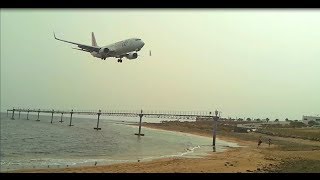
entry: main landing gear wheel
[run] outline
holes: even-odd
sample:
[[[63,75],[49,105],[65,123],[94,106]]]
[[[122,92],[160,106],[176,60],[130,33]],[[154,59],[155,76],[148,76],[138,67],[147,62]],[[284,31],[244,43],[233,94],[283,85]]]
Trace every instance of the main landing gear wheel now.
[[[122,59],[118,59],[118,62],[121,63],[122,63]]]

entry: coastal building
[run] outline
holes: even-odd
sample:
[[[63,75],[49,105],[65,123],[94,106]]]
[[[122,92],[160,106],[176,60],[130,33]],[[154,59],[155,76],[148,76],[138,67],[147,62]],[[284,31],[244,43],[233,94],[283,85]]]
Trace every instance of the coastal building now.
[[[314,121],[320,124],[320,116],[319,115],[317,116],[302,116],[302,121],[303,123],[308,124],[309,121]]]

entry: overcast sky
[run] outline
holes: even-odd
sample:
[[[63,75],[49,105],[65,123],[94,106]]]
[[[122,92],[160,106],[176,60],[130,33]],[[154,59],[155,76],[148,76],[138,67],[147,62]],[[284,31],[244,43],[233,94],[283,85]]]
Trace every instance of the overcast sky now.
[[[1,9],[1,111],[14,107],[69,109],[131,109],[162,110],[211,111],[219,109],[224,117],[278,118],[301,119],[303,115],[320,115],[320,10],[272,10],[260,9],[252,10],[214,9],[202,10],[192,9],[188,10],[142,9],[128,10],[96,9],[10,9]],[[120,65],[114,57],[103,61],[93,57],[89,53],[71,49],[73,45],[54,40],[53,30],[59,38],[91,45],[91,32],[95,33],[97,43],[102,46],[132,37],[141,38],[146,44],[140,52],[141,57],[135,60],[125,60]],[[148,50],[152,50],[152,56],[148,57]]]

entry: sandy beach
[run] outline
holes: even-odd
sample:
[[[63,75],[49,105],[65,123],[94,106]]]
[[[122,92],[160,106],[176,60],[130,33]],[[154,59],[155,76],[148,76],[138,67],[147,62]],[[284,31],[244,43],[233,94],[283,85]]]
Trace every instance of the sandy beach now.
[[[75,167],[52,169],[37,169],[19,170],[13,172],[48,173],[237,173],[260,172],[279,172],[279,169],[287,164],[291,165],[297,161],[303,161],[307,162],[316,160],[316,163],[320,162],[320,143],[315,141],[290,138],[276,137],[272,137],[274,142],[278,142],[269,146],[264,142],[258,149],[257,144],[253,139],[261,135],[257,133],[250,135],[252,139],[239,136],[232,136],[218,135],[217,137],[222,140],[238,143],[242,147],[230,148],[226,151],[222,152],[211,152],[206,156],[202,158],[170,158],[160,159],[144,162],[127,163],[110,165],[83,167]],[[200,132],[196,129],[190,129],[186,130],[180,126],[170,126],[170,128],[154,123],[144,124],[144,127],[175,131],[189,133],[202,136],[212,137],[211,133],[207,132]],[[290,149],[290,145],[298,144],[302,145],[297,150],[296,146]],[[300,171],[300,167],[294,171]]]

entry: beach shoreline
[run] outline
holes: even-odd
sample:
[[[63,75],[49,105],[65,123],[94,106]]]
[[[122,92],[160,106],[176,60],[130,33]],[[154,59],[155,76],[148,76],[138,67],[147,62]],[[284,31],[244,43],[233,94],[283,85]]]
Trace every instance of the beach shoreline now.
[[[158,158],[137,162],[129,162],[113,164],[109,165],[89,166],[70,167],[64,168],[37,169],[23,169],[11,171],[12,172],[26,172],[35,173],[39,172],[43,173],[62,172],[115,172],[138,172],[136,173],[143,172],[213,172],[208,169],[206,170],[196,170],[199,168],[186,168],[187,171],[182,171],[168,168],[168,164],[173,164],[170,166],[175,166],[175,161],[179,164],[187,164],[191,165],[198,161],[211,161],[216,158],[219,161],[224,161],[222,157],[236,157],[244,151],[241,149],[249,145],[248,142],[242,141],[237,139],[224,136],[219,136],[218,139],[238,144],[238,145],[244,147],[230,147],[222,152],[208,152],[208,154],[198,158],[178,157],[174,157]],[[165,131],[176,132],[188,135],[193,135],[200,136],[208,138],[213,138],[209,136],[211,135],[192,132],[186,132],[174,131],[152,126],[144,125],[144,128],[152,129],[161,131]],[[230,172],[225,169],[218,168],[217,171],[224,172]],[[159,168],[155,168],[156,165],[160,167],[163,166],[167,166],[165,169]],[[232,163],[225,161],[230,167],[234,166]],[[253,171],[257,168],[253,167],[249,167],[250,171]],[[242,170],[234,169],[238,172],[245,172],[248,168],[244,171]],[[224,164],[220,167],[226,167]],[[222,158],[218,158],[219,155]]]
[[[286,151],[281,150],[280,144],[274,144],[269,147],[267,144],[263,143],[261,147],[257,148],[257,142],[245,139],[240,136],[229,136],[221,133],[217,135],[217,138],[226,141],[236,143],[241,147],[228,148],[228,149],[222,152],[208,152],[208,155],[198,158],[176,157],[155,159],[148,161],[132,162],[107,165],[87,166],[50,169],[28,169],[13,171],[11,172],[26,173],[240,173],[263,172],[276,172],[280,169],[281,165],[287,162],[294,162],[295,160],[308,159],[312,159],[315,157],[320,157],[320,149],[316,149],[311,151],[306,152],[306,150]],[[189,129],[187,131],[178,125],[176,127],[172,126],[167,127],[162,125],[161,123],[144,123],[142,128],[149,128],[164,131],[170,131],[212,138],[212,134],[207,132],[200,132],[196,130]],[[295,141],[307,144],[307,145],[316,143],[318,142],[310,142],[306,140],[301,140],[279,137],[279,139],[284,139],[291,142]]]

